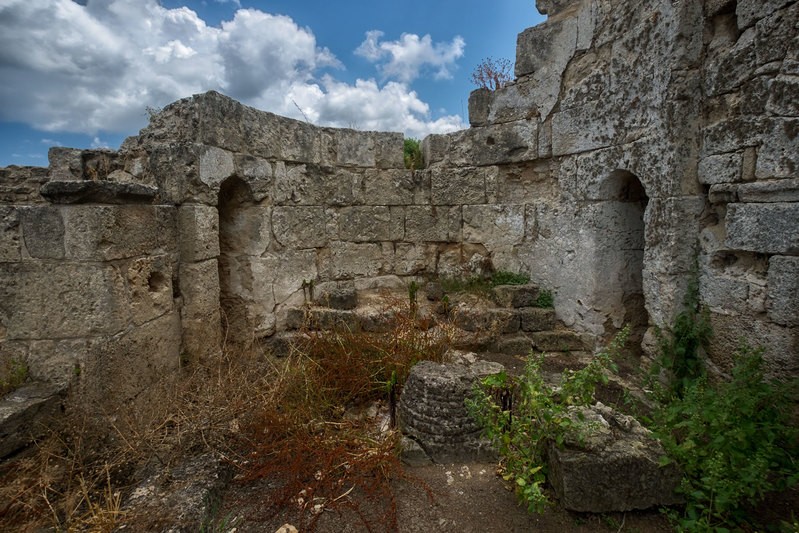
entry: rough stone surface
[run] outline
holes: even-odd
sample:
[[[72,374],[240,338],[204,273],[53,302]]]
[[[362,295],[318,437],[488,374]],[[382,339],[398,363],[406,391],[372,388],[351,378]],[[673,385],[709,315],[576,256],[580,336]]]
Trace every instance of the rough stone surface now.
[[[774,256],[769,260],[768,279],[768,300],[767,304],[769,316],[775,323],[788,326],[799,326],[799,257]]]
[[[0,399],[0,459],[4,458],[33,443],[37,439],[48,433],[50,429],[61,414],[62,404],[65,393],[65,387],[48,385],[38,383],[27,385],[8,394]]]
[[[782,203],[759,203],[733,204],[728,206],[727,217],[727,238],[726,243],[729,248],[775,254],[794,254],[799,252],[799,203]]]
[[[92,181],[82,180],[80,181],[51,181],[43,185],[40,191],[41,195],[51,202],[57,204],[78,204],[87,203],[118,204],[151,203],[158,193],[158,188],[136,183],[121,183],[109,181]]]
[[[475,458],[492,456],[493,452],[480,436],[480,428],[467,412],[464,402],[477,379],[502,371],[502,365],[479,361],[469,364],[458,363],[442,364],[425,361],[414,366],[403,389],[398,408],[398,421],[404,434],[418,443],[427,455],[436,463],[457,458]]]
[[[584,419],[576,423],[577,430],[566,437],[563,449],[552,444],[548,450],[549,478],[560,503],[567,509],[580,512],[621,512],[679,503],[675,490],[679,485],[681,474],[674,465],[659,467],[659,460],[665,453],[659,442],[633,418],[619,413],[599,402],[595,406],[581,410]]]

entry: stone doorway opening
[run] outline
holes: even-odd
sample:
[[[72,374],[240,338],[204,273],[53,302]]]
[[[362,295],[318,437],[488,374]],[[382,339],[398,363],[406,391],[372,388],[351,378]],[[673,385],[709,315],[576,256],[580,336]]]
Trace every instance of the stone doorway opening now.
[[[242,219],[248,208],[255,203],[249,186],[238,177],[230,177],[221,184],[218,195],[219,231],[220,254],[218,262],[220,294],[220,308],[222,315],[222,323],[225,342],[236,345],[244,344],[252,340],[253,329],[248,316],[248,310],[253,292],[253,280],[247,252],[248,238],[242,227]]]
[[[599,215],[601,221],[597,226],[597,268],[599,300],[608,313],[604,327],[606,334],[612,334],[626,324],[631,324],[633,331],[632,341],[639,344],[648,326],[649,319],[645,304],[643,280],[645,242],[645,214],[649,199],[641,181],[636,175],[626,170],[617,169],[610,173],[602,183],[600,189]]]

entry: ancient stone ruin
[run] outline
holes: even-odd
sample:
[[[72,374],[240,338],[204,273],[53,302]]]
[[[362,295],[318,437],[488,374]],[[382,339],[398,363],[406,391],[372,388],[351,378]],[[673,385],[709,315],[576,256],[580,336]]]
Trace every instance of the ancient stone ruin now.
[[[799,3],[789,0],[650,0],[641,2],[538,0],[549,20],[518,35],[515,82],[494,92],[475,90],[469,99],[470,129],[446,135],[431,135],[423,141],[425,168],[414,171],[403,168],[402,134],[323,128],[253,109],[212,91],[167,106],[138,136],[127,139],[118,151],[53,148],[49,168],[0,168],[0,360],[25,360],[35,381],[67,387],[86,403],[108,406],[138,399],[159,379],[176,372],[182,363],[217,356],[224,343],[271,337],[287,329],[291,309],[304,303],[309,285],[329,293],[344,285],[358,290],[471,273],[485,267],[528,274],[538,286],[552,290],[559,322],[599,343],[627,322],[637,326],[646,350],[652,351],[654,327],[668,328],[681,308],[688,285],[695,280],[715,332],[708,355],[723,373],[740,338],[763,347],[772,375],[799,376]]]

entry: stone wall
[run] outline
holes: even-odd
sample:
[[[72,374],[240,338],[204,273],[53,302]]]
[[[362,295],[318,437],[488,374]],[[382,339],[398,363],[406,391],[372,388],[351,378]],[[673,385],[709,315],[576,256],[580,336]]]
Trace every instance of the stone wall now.
[[[554,295],[559,320],[600,340],[632,321],[650,350],[654,326],[668,326],[679,311],[690,279],[697,279],[716,331],[710,354],[723,371],[740,336],[767,347],[772,372],[799,375],[799,232],[797,3],[786,0],[640,0],[538,0],[549,20],[518,35],[515,81],[497,91],[477,90],[469,99],[471,129],[423,140],[426,168],[412,172],[403,167],[401,134],[326,129],[252,109],[212,91],[165,107],[140,134],[125,141],[119,151],[52,149],[49,169],[0,168],[0,356],[27,359],[36,377],[85,387],[87,396],[129,399],[184,361],[215,356],[226,342],[243,342],[284,330],[286,309],[337,287],[404,286],[410,279],[471,274],[489,267],[526,273]]]
[[[530,230],[500,249],[492,238],[495,266],[529,272],[538,283],[555,288],[558,315],[570,326],[603,336],[628,321],[667,327],[681,308],[688,281],[698,277],[702,302],[709,307],[715,332],[710,355],[724,371],[740,338],[766,346],[770,369],[777,374],[799,374],[798,292],[799,178],[797,35],[797,2],[748,0],[611,2],[606,0],[538,1],[538,8],[550,16],[545,23],[519,34],[515,82],[495,92],[476,90],[469,100],[471,130],[425,139],[425,157],[431,169],[459,169],[467,181],[478,181],[491,174],[499,192],[485,203],[506,202]],[[652,349],[652,328],[646,344]]]

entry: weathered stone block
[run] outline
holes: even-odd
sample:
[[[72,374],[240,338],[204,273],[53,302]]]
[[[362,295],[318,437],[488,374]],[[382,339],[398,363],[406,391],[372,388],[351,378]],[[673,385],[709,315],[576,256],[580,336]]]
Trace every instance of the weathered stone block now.
[[[361,322],[359,316],[350,310],[344,310],[321,308],[312,308],[309,313],[308,324],[311,330],[328,331],[344,331],[355,332],[360,331]]]
[[[0,263],[0,318],[8,317],[4,324],[9,339],[71,338],[103,334],[114,334],[125,328],[130,319],[127,285],[120,271],[115,266],[80,263]]]
[[[536,332],[552,330],[555,326],[556,321],[556,317],[554,309],[542,308],[524,308],[517,311],[521,319],[521,330],[527,332]]]
[[[746,310],[746,304],[749,297],[749,284],[743,280],[719,274],[709,269],[705,269],[701,274],[699,286],[701,301],[714,311],[733,314],[738,314]]]
[[[585,350],[586,346],[580,336],[573,332],[564,330],[560,331],[546,331],[534,332],[530,334],[533,347],[538,351],[546,352],[555,351],[578,351]]]
[[[177,212],[174,207],[166,206],[73,206],[63,208],[62,214],[65,222],[65,250],[67,258],[82,260],[99,260],[104,261],[157,253],[171,253],[177,251]]]
[[[494,453],[487,442],[481,438],[481,429],[468,413],[464,401],[471,393],[474,383],[483,377],[500,372],[503,365],[481,361],[470,364],[439,364],[424,360],[413,367],[401,395],[398,410],[398,422],[403,433],[418,442],[428,455],[436,462],[456,459],[493,457]]]
[[[181,263],[179,270],[179,277],[180,293],[183,298],[183,307],[181,313],[184,318],[199,319],[212,315],[219,309],[220,301],[220,284],[218,263],[216,259],[210,259],[205,261],[194,263]]]
[[[369,170],[364,173],[361,183],[360,191],[356,193],[356,201],[366,205],[375,205],[388,206],[413,204],[417,191],[421,186],[416,177],[416,173],[405,170]]]
[[[199,157],[199,178],[202,183],[212,188],[216,188],[226,179],[235,174],[235,167],[232,153],[213,146],[205,146]]]
[[[481,309],[458,306],[454,311],[454,321],[457,326],[465,331],[474,332],[513,333],[518,332],[520,326],[520,318],[518,314],[511,310],[507,309]]]
[[[354,287],[337,287],[319,296],[317,300],[318,303],[332,309],[343,310],[351,310],[356,308],[358,303],[358,297],[357,292]]]
[[[376,162],[375,155],[374,135],[370,132],[362,132],[344,129],[335,131],[335,138],[337,142],[336,163],[342,166],[367,167],[374,167]]]
[[[130,293],[129,298],[132,318],[135,325],[140,325],[173,310],[172,266],[168,256],[153,256],[136,259],[130,262],[127,269],[127,280]]]
[[[406,209],[405,232],[405,239],[412,242],[458,242],[461,237],[461,206],[411,206]]]
[[[500,307],[511,308],[516,308],[531,307],[535,306],[540,291],[536,285],[528,284],[526,285],[502,285],[493,288],[493,299]]]
[[[341,240],[356,242],[388,241],[402,238],[403,229],[401,224],[394,224],[389,207],[383,206],[357,206],[340,209],[338,223],[338,235]]]
[[[769,126],[767,131],[762,137],[762,144],[759,148],[755,171],[755,175],[758,179],[777,178],[795,178],[799,167],[799,119],[775,119]]]
[[[456,170],[433,170],[431,176],[431,197],[433,205],[485,204],[486,200],[485,173],[477,169],[471,168]]]
[[[525,229],[524,205],[465,205],[463,209],[463,238],[465,242],[482,243],[489,249],[504,248],[519,244],[523,241]]]
[[[492,91],[486,88],[480,88],[470,93],[468,101],[468,108],[469,122],[472,127],[481,126],[485,125],[488,121],[489,110],[493,94]]]
[[[608,119],[607,115],[598,111],[593,103],[583,107],[573,108],[560,111],[552,115],[552,155],[556,156],[572,154],[604,148],[611,145],[617,134],[614,122]]]
[[[0,459],[10,455],[32,444],[37,439],[47,434],[61,415],[62,402],[66,391],[64,387],[40,384],[31,384],[17,390],[0,399]]]
[[[736,14],[738,22],[738,27],[742,29],[752,26],[756,21],[769,15],[784,6],[790,3],[791,0],[739,0],[736,5]]]
[[[150,204],[158,194],[158,187],[135,183],[121,183],[110,181],[99,181],[81,180],[79,181],[51,181],[43,185],[40,190],[40,194],[52,203],[57,204],[87,204],[91,203],[114,204],[131,204],[135,203]],[[120,171],[115,171],[117,175],[112,177],[119,178]]]
[[[698,171],[698,176],[700,183],[707,184],[730,183],[736,183],[741,181],[741,173],[743,152],[732,152],[732,153],[713,155],[703,157],[699,160]]]
[[[738,185],[734,184],[722,183],[720,184],[715,184],[710,186],[708,193],[708,199],[711,204],[723,204],[732,203],[738,201]]]
[[[560,20],[550,20],[543,24],[529,28],[520,33],[517,38],[515,72],[517,78],[545,69],[552,69],[552,74],[558,77],[565,65],[575,52],[577,41],[577,21],[573,19],[562,19]],[[560,10],[556,6],[567,3],[563,0],[546,0],[537,3],[556,12]]]
[[[271,312],[269,304],[274,296],[274,304],[283,304],[294,294],[302,291],[303,285],[309,281],[318,279],[317,262],[316,264],[317,254],[314,249],[308,250],[286,250],[266,253],[261,259],[252,259],[252,291],[256,302],[266,306],[267,310]]]
[[[180,258],[184,261],[194,262],[217,257],[219,253],[219,240],[220,236],[218,211],[215,207],[196,204],[182,205],[178,210],[178,227]]]
[[[62,147],[51,147],[48,151],[48,155],[49,171],[48,176],[50,180],[79,180],[83,178],[83,168],[82,155],[83,151],[78,149]]]
[[[434,269],[436,253],[435,250],[435,245],[426,244],[396,243],[394,246],[394,256],[393,265],[394,273],[402,276],[421,274],[432,271]]]
[[[734,152],[744,148],[758,145],[761,141],[762,133],[766,127],[766,120],[760,117],[735,117],[722,120],[708,127],[703,130],[703,151],[708,154],[720,154]]]
[[[25,360],[28,366],[30,375],[33,380],[66,387],[75,381],[78,376],[77,371],[85,361],[88,351],[88,341],[84,339],[61,339],[57,340],[40,340],[29,342],[29,348]]]
[[[272,213],[272,230],[277,241],[283,246],[291,248],[313,248],[326,246],[328,242],[327,227],[328,217],[323,207],[315,206],[299,206],[295,207],[274,207]]]
[[[739,201],[750,203],[795,202],[799,202],[799,179],[781,179],[779,180],[758,182],[741,184],[737,187]]]
[[[790,326],[799,326],[799,257],[774,256],[769,259],[768,282],[768,295],[767,306],[769,318],[779,324]]]
[[[48,206],[38,206],[34,207],[23,207],[18,210],[26,252],[32,257],[39,259],[63,259],[65,255],[65,229],[61,211],[58,207]]]
[[[273,211],[300,209],[292,214],[307,215],[307,208],[302,207],[292,208],[274,208],[266,206],[244,206],[221,213],[219,232],[217,239],[222,252],[258,256],[270,249],[272,242],[273,220]],[[284,223],[276,230],[276,234],[286,241],[293,243],[301,237],[292,232],[296,230],[302,232],[301,222],[295,221],[288,216],[284,218],[278,217],[278,221]],[[213,239],[213,234],[209,231],[206,238]],[[314,240],[320,236],[314,235]]]
[[[337,169],[307,165],[287,165],[280,161],[275,164],[274,204],[279,205],[345,206],[352,205],[354,199],[354,187],[360,176],[347,170]]]
[[[331,279],[348,279],[360,277],[373,277],[379,275],[385,268],[386,263],[382,246],[375,243],[362,243],[334,242],[330,244],[331,260]]]
[[[797,253],[799,249],[799,203],[750,203],[746,204],[729,204],[726,219],[727,233],[726,246],[732,249],[774,254]]]
[[[680,499],[675,493],[682,475],[675,465],[660,467],[659,460],[665,453],[659,442],[633,418],[619,413],[597,402],[594,407],[580,409],[582,417],[574,415],[575,429],[567,435],[563,449],[551,444],[548,451],[549,479],[561,504],[567,509],[580,512],[622,512],[678,503]]]
[[[235,174],[249,185],[254,201],[259,202],[271,196],[274,181],[272,165],[269,161],[254,156],[243,154],[235,154],[234,158]]]

